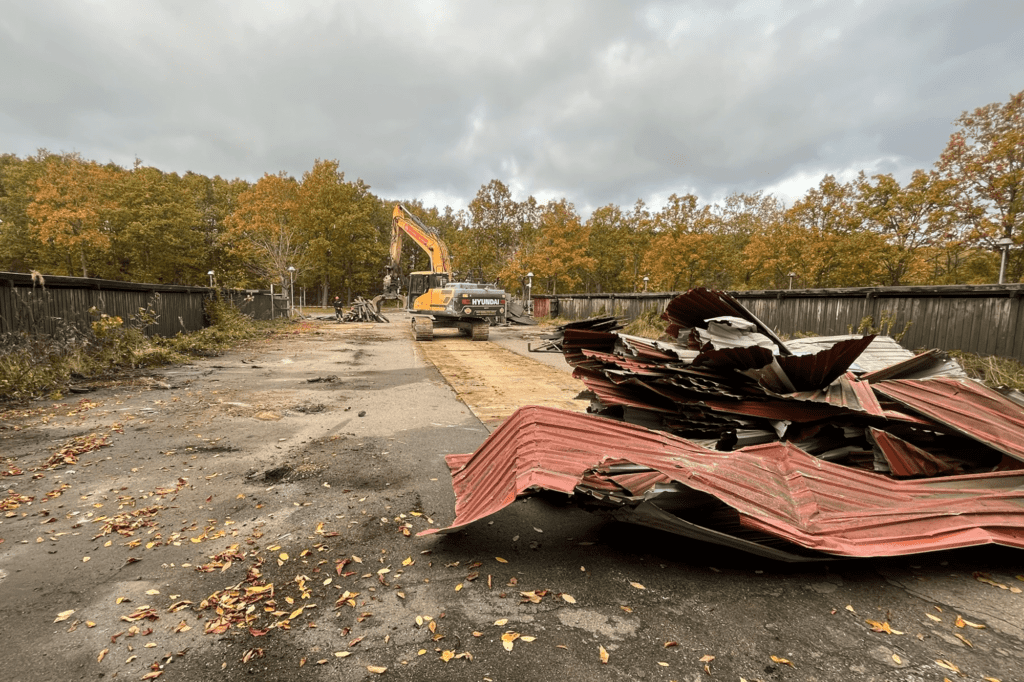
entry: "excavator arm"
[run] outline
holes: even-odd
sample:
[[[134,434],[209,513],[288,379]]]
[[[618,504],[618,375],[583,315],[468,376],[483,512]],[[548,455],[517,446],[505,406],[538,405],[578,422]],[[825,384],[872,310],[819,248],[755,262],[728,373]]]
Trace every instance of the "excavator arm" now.
[[[386,284],[388,289],[397,290],[399,275],[399,267],[402,251],[403,235],[408,235],[429,255],[431,272],[451,276],[451,259],[446,245],[441,239],[436,229],[426,225],[417,218],[400,204],[396,204],[393,213],[393,225],[390,249],[390,257],[387,269],[388,278]]]

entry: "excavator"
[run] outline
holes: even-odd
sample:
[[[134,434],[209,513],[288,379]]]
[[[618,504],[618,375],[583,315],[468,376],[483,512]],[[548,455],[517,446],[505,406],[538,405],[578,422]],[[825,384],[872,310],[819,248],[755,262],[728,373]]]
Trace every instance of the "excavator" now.
[[[435,328],[456,328],[476,341],[488,340],[490,322],[503,319],[507,312],[508,296],[503,290],[485,284],[453,281],[451,260],[447,246],[441,239],[437,230],[426,225],[399,203],[394,208],[389,261],[384,280],[384,294],[377,299],[404,299],[406,309],[413,314],[412,323],[415,339],[419,341],[433,341]],[[401,295],[401,277],[399,268],[404,235],[409,235],[430,257],[430,270],[413,272],[408,276],[406,296]]]

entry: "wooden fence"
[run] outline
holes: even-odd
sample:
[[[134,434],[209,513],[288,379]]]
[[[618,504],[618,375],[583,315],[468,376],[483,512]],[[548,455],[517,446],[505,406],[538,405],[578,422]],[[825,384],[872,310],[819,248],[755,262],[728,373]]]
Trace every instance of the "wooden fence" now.
[[[867,317],[877,326],[884,323],[883,334],[896,335],[905,330],[901,343],[909,349],[937,348],[1014,358],[1024,363],[1024,284],[914,287],[881,287],[816,290],[748,291],[729,292],[761,320],[780,334],[811,333],[821,335],[854,333]],[[669,300],[681,292],[658,293],[582,294],[534,298],[534,315],[540,317],[550,314],[574,320],[602,314],[614,314],[630,320],[649,310],[662,311]]]
[[[198,331],[207,325],[204,309],[206,301],[210,300],[215,290],[203,287],[145,284],[86,278],[46,276],[41,284],[28,274],[2,272],[0,276],[0,333],[21,332],[37,333],[51,336],[63,334],[74,329],[84,331],[102,314],[119,317],[126,322],[138,316],[140,309],[149,309],[155,314],[156,322],[144,328],[147,335],[172,336],[180,332]],[[225,290],[221,292],[244,313],[259,320],[287,315],[287,301],[281,293],[271,297],[266,290]]]

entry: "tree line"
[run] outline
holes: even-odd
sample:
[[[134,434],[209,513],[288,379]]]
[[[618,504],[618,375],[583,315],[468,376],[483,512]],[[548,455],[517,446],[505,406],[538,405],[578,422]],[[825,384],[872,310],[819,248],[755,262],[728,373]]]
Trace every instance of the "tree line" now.
[[[642,289],[676,291],[702,286],[735,290],[890,285],[989,283],[997,280],[1002,248],[1007,252],[1005,282],[1021,282],[1024,272],[1024,92],[962,114],[933,168],[916,170],[904,184],[890,174],[860,175],[846,183],[829,174],[790,206],[766,192],[738,193],[711,204],[691,194],[673,195],[656,211],[640,200],[631,206],[604,205],[584,219],[567,198],[540,203],[532,197],[517,201],[499,179],[483,185],[465,210],[428,208],[416,199],[400,200],[425,222],[437,228],[450,247],[456,272],[466,278],[495,282],[518,294],[528,273],[533,273],[533,293],[624,292]],[[311,301],[379,294],[390,242],[392,199],[377,197],[362,179],[347,179],[336,160],[318,160],[298,179],[285,173],[267,174],[255,182],[164,172],[138,161],[130,168],[42,150],[24,158],[6,153],[0,159],[0,270],[204,286],[212,269],[218,286],[261,288],[296,281]],[[427,268],[427,257],[407,239],[402,264],[406,271]]]

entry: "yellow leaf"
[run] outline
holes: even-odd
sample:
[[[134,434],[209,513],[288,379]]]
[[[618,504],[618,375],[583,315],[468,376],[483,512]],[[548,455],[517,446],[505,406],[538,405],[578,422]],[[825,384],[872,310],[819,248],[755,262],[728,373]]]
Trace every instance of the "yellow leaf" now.
[[[460,583],[455,586],[455,590],[456,592],[461,591],[461,590],[463,587],[463,583]]]
[[[285,561],[289,560],[289,555],[285,552],[283,552],[279,554],[279,559],[283,561]]]
[[[63,612],[59,613],[53,622],[55,623],[63,621],[68,619],[71,615],[75,613],[74,609],[63,611]]]
[[[706,663],[708,663],[716,659],[714,655],[706,655],[699,659],[699,662]]]
[[[935,661],[939,666],[957,673],[959,674],[961,671],[956,665],[951,662],[943,659],[939,659]]]
[[[929,613],[926,613],[926,616],[930,619],[935,622],[941,622],[941,618]]]
[[[424,621],[422,617],[418,615],[415,620],[417,626],[422,626]]]
[[[508,561],[506,559],[499,557],[495,557],[495,560],[501,563],[506,563],[507,565]]]
[[[372,673],[378,674],[382,674],[387,671],[387,667],[379,666],[367,666],[367,670]]]
[[[576,602],[575,598],[570,595],[566,594],[563,593],[561,596],[563,600],[571,604],[575,604]]]
[[[85,621],[87,628],[92,628],[96,626],[96,623],[92,621]]]
[[[604,647],[599,645],[599,654],[602,664],[607,664],[609,660],[609,655],[607,651]]]
[[[632,582],[631,580],[630,585],[637,589],[642,590],[646,590],[645,586],[637,582]]]
[[[417,653],[417,655],[421,656],[427,653],[427,650],[425,649],[420,649]]]
[[[145,594],[150,595],[155,595],[160,594],[160,591],[155,589],[150,589],[145,592]]]
[[[495,620],[494,625],[499,626],[503,626],[507,624],[508,623],[508,619],[507,618],[503,619]]]
[[[667,667],[670,665],[666,662],[658,661],[657,664],[660,666]]]
[[[477,631],[473,631],[472,634],[475,637],[480,637],[484,634],[481,632]]]
[[[431,620],[429,624],[428,625],[428,629],[429,629],[431,633],[435,633],[436,631],[437,626],[435,621]]]
[[[894,653],[893,652],[892,657],[892,658],[895,663],[899,665],[903,663],[902,662],[901,658],[898,654]]]
[[[973,644],[967,639],[962,635],[959,633],[954,633],[954,636],[961,640],[965,644],[970,647],[973,648]]]
[[[414,562],[415,561],[410,558],[412,557],[409,557],[402,561],[402,565],[404,566],[408,566],[413,564]]]
[[[985,629],[987,626],[969,621],[964,620],[966,621],[963,622],[969,627],[977,629]]]
[[[966,623],[963,618],[959,615],[957,615],[955,623],[956,627],[961,628],[965,627]]]
[[[854,607],[853,609],[852,605],[848,605],[844,608],[848,611],[854,613],[856,613]]]
[[[770,657],[773,662],[780,664],[787,665],[795,669],[795,666],[790,660],[772,655]]]
[[[557,647],[555,648],[560,648],[566,650],[568,650],[568,646],[560,644],[555,646]]]
[[[92,558],[88,556],[84,556],[82,559],[82,562],[87,562]]]
[[[99,654],[97,658],[97,662],[101,662],[109,651],[109,648],[104,648]]]
[[[304,607],[299,607],[299,608],[293,611],[289,616],[288,620],[293,620],[298,617],[303,613]]]
[[[338,652],[334,652],[334,656],[340,658],[348,657],[348,656],[352,655],[352,652],[348,651],[336,651]]]
[[[628,613],[632,613],[633,609],[629,606],[621,605],[620,608],[624,611]]]
[[[508,642],[512,642],[519,638],[520,634],[516,632],[505,632],[501,637],[502,641]]]
[[[536,640],[536,636],[528,636],[524,635],[520,637],[521,640],[527,642],[532,642]]]
[[[447,663],[454,658],[454,652],[449,650],[444,650],[441,655],[441,660]]]

